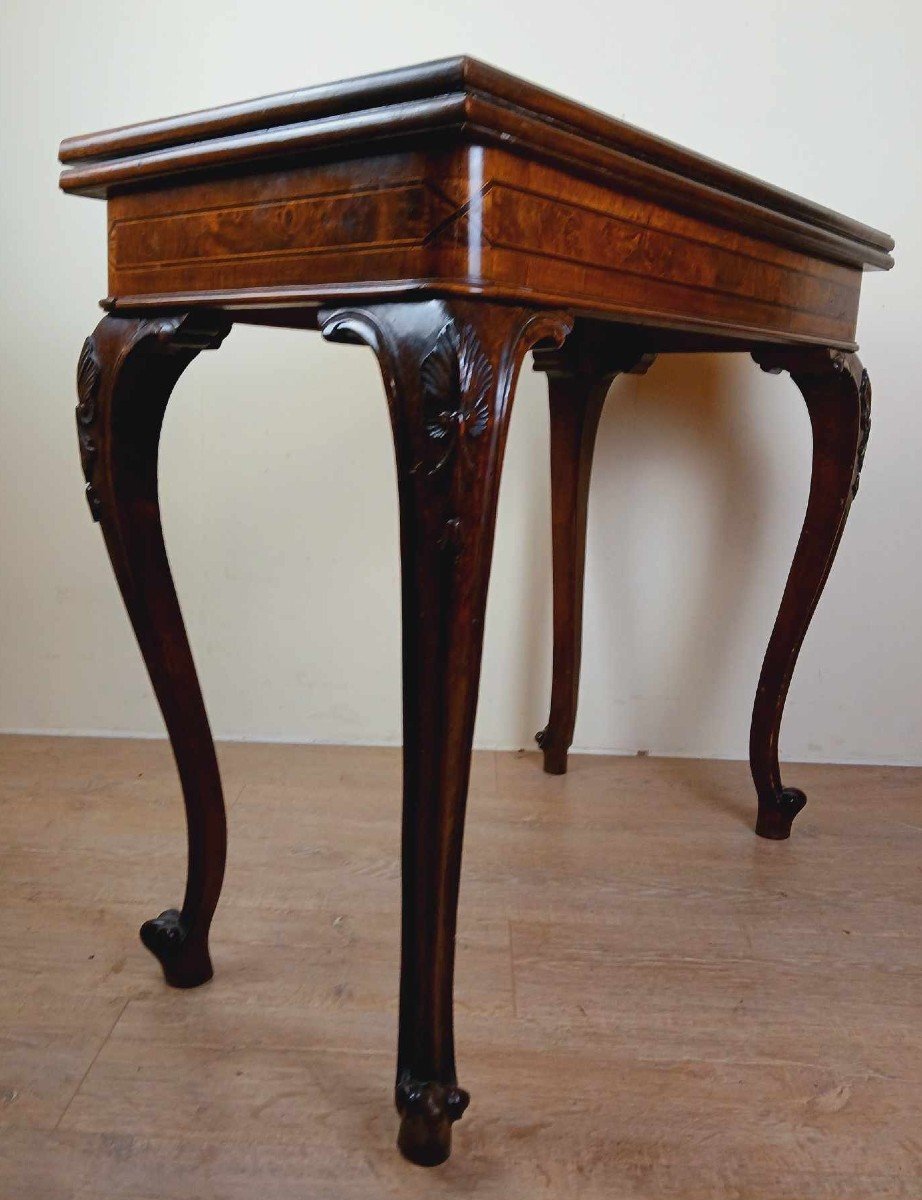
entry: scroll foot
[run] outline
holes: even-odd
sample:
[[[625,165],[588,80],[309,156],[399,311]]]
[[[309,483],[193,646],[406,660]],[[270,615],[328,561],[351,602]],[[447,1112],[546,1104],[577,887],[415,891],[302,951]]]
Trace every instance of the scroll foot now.
[[[160,962],[167,984],[179,988],[191,988],[201,985],[213,977],[213,969],[207,944],[193,937],[176,908],[163,911],[157,918],[145,922],[140,929],[140,937],[143,944]]]
[[[545,772],[554,775],[561,775],[566,774],[568,765],[568,746],[552,744],[549,734],[549,727],[545,727],[535,735],[535,741],[542,751],[543,755],[543,768]]]
[[[397,1086],[395,1096],[396,1106],[401,1116],[398,1146],[405,1158],[420,1166],[435,1166],[447,1161],[451,1150],[451,1125],[461,1117],[468,1106],[470,1098],[468,1093],[456,1085],[433,1082],[418,1082],[405,1074]]]
[[[797,815],[805,806],[807,798],[801,790],[794,788],[784,788],[778,795],[760,803],[755,831],[761,837],[772,840],[784,840],[790,837],[792,822]]]

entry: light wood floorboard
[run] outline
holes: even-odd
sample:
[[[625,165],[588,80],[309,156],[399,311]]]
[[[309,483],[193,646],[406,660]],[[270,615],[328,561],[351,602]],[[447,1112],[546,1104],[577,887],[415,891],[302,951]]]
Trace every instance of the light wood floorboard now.
[[[212,933],[216,979],[194,992],[171,991],[136,937],[140,922],[181,899],[185,843],[180,795],[167,744],[154,741],[2,737],[0,758],[0,1196],[26,1200],[406,1200],[469,1196],[482,1200],[918,1200],[922,1195],[922,769],[822,766],[788,767],[787,778],[811,797],[789,843],[762,842],[751,831],[755,803],[744,763],[575,756],[566,778],[543,776],[537,754],[477,754],[469,806],[460,914],[456,1020],[460,1079],[473,1096],[446,1167],[424,1172],[397,1157],[392,1102],[398,956],[400,752],[381,749],[225,744],[219,750],[229,807],[230,851],[225,893]]]

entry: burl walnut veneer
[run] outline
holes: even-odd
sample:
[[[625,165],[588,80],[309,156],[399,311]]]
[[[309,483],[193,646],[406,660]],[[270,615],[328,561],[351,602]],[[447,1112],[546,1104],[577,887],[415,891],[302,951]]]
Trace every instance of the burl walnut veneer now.
[[[396,1093],[402,1152],[428,1166],[448,1157],[452,1126],[469,1104],[456,1079],[452,1025],[454,943],[464,817],[499,481],[516,377],[528,349],[550,390],[554,621],[553,686],[549,724],[538,736],[547,772],[564,772],[576,715],[587,501],[594,437],[608,388],[618,373],[644,371],[658,352],[748,351],[765,371],[790,373],[806,400],[813,431],[813,472],[806,517],[757,686],[749,757],[758,798],[757,834],[786,839],[805,795],[781,784],[777,745],[783,705],[801,643],[831,566],[861,471],[870,422],[870,385],[853,351],[862,271],[892,266],[889,236],[472,60],[462,57],[67,140],[61,146],[62,189],[108,202],[109,286],[106,314],[79,355],[77,425],[90,511],[98,521],[169,732],[185,796],[189,841],[188,882],[183,904],[144,924],[140,935],[173,986],[194,987],[213,975],[207,938],[225,870],[225,813],[214,747],[165,553],[158,506],[157,455],[162,418],[174,384],[199,351],[218,348],[235,321],[321,330],[327,340],[370,345],[381,366],[396,447],[402,554],[404,775],[402,959]]]

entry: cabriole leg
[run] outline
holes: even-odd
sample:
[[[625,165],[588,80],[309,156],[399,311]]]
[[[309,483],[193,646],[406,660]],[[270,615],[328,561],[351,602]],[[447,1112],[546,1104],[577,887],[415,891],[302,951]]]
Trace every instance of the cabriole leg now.
[[[580,324],[562,348],[536,351],[534,368],[548,375],[550,431],[553,598],[553,655],[551,704],[548,722],[535,738],[543,753],[544,770],[551,774],[565,774],[576,721],[580,669],[587,518],[590,479],[596,435],[606,396],[618,373],[644,373],[654,358],[644,354],[635,343],[621,340],[609,330]]]
[[[856,494],[870,428],[871,391],[868,377],[855,354],[815,348],[800,349],[773,347],[754,351],[753,356],[762,369],[774,373],[788,371],[804,397],[810,416],[813,438],[813,459],[811,483],[805,519],[762,668],[753,711],[750,740],[750,765],[758,796],[757,834],[777,841],[789,837],[792,821],[807,801],[802,790],[782,787],[778,757],[779,734],[785,700],[801,646],[835,556],[852,500]]]
[[[161,423],[172,390],[183,370],[201,350],[219,346],[230,325],[221,314],[196,313],[147,319],[106,316],[84,344],[78,367],[77,428],[90,512],[101,526],[110,559],[168,731],[183,790],[188,830],[188,869],[186,891],[181,910],[169,909],[141,927],[141,941],[160,961],[167,983],[177,987],[193,987],[212,978],[208,933],[224,874],[226,837],[223,796],[213,742],[164,547],[157,491],[157,461]]]
[[[384,376],[395,441],[401,523],[404,747],[402,964],[396,1102],[401,1118],[398,1146],[407,1158],[421,1165],[437,1165],[450,1154],[451,1127],[468,1105],[468,1095],[457,1084],[453,1038],[453,979],[456,919],[463,830],[498,490],[514,384],[524,352],[540,340],[562,341],[570,326],[566,316],[480,302],[432,300],[420,303],[386,304],[320,313],[320,326],[329,340],[368,343],[376,353]]]

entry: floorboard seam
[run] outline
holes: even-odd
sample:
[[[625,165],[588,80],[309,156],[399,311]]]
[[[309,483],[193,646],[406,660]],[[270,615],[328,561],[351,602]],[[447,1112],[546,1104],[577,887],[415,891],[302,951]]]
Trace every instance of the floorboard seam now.
[[[53,1131],[58,1131],[63,1121],[102,1051],[108,1043],[131,1000],[130,996],[125,1000],[108,1032],[102,1041],[64,1109],[53,1127]]]
[[[513,1017],[517,1021],[518,1017],[517,994],[516,989],[516,977],[514,957],[512,924],[511,920],[507,917],[507,923],[509,954],[511,982],[511,994]]]

